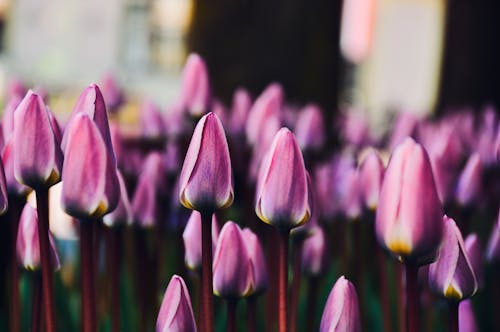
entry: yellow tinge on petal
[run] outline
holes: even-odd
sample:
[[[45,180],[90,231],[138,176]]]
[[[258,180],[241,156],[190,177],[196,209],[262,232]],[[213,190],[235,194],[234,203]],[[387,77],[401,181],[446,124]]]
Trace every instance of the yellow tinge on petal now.
[[[53,185],[60,181],[60,174],[54,169],[53,168],[49,176],[46,180],[45,182],[49,185]]]
[[[462,293],[451,284],[445,289],[444,296],[449,299],[461,300],[463,296],[462,297]]]
[[[101,201],[97,207],[91,215],[91,217],[100,217],[106,213],[108,208],[107,204],[104,203],[106,202]]]
[[[406,256],[410,254],[412,250],[411,245],[400,239],[393,239],[395,240],[388,241],[387,244],[388,249],[392,252],[396,254]]]

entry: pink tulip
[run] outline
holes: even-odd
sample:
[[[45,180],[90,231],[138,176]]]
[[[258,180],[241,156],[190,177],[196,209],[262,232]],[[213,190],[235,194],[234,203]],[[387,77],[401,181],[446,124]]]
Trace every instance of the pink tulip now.
[[[106,226],[111,227],[118,225],[130,224],[133,218],[131,204],[128,195],[124,179],[120,171],[117,169],[117,175],[119,186],[120,196],[117,207],[111,212],[107,214],[103,217],[103,222]]]
[[[181,102],[191,116],[198,118],[208,112],[211,102],[211,90],[208,70],[204,60],[198,54],[192,53],[189,56],[184,67],[182,75]]]
[[[381,159],[376,150],[370,149],[365,156],[359,167],[359,183],[363,205],[369,210],[374,211],[377,207],[379,199],[379,195],[382,183],[385,168]]]
[[[245,228],[242,232],[243,239],[246,247],[252,268],[252,295],[258,295],[266,290],[268,286],[268,277],[265,258],[263,249],[259,240],[256,234],[252,232],[249,228]]]
[[[192,270],[196,270],[201,269],[202,259],[202,248],[201,244],[202,234],[202,222],[200,213],[197,211],[192,211],[183,233],[182,235],[184,244],[185,254],[185,262],[187,267]],[[212,250],[215,251],[219,235],[219,228],[217,219],[215,213],[212,216]]]
[[[304,107],[299,114],[294,131],[299,145],[302,150],[319,150],[323,145],[325,141],[325,132],[323,115],[318,105],[314,104],[309,104]]]

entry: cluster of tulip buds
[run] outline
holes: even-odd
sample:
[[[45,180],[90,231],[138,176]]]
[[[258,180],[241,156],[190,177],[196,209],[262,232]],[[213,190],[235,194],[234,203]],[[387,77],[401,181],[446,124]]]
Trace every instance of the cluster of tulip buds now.
[[[344,112],[332,123],[326,123],[323,110],[313,102],[300,107],[287,101],[283,86],[273,82],[254,98],[245,88],[236,88],[230,108],[214,96],[207,65],[198,54],[190,54],[183,71],[180,96],[165,112],[147,97],[139,108],[139,118],[133,131],[123,123],[121,108],[127,102],[125,93],[111,74],[84,89],[67,121],[60,127],[43,90],[26,90],[19,82],[10,85],[1,124],[0,210],[9,228],[9,331],[18,332],[22,328],[18,279],[27,274],[33,281],[31,330],[52,332],[68,326],[88,332],[98,331],[109,315],[112,331],[120,331],[124,323],[139,331],[213,331],[225,325],[227,331],[295,331],[307,330],[332,331],[393,330],[394,324],[409,332],[434,329],[433,320],[455,332],[498,327],[494,314],[477,319],[478,308],[498,307],[498,297],[492,296],[475,303],[474,293],[500,289],[491,284],[500,275],[499,168],[500,146],[499,118],[490,106],[478,113],[462,110],[431,119],[400,112],[383,137],[374,137],[360,112]],[[79,320],[68,323],[56,307],[60,292],[77,290],[81,300]],[[69,234],[78,239],[79,256],[65,246]],[[443,303],[448,305],[449,321],[434,318]],[[124,283],[134,290],[126,294],[129,308],[123,308]],[[137,322],[122,311],[136,311]],[[63,281],[63,287],[54,288],[54,279]],[[79,273],[77,286],[70,276]],[[247,312],[242,320],[241,307]]]

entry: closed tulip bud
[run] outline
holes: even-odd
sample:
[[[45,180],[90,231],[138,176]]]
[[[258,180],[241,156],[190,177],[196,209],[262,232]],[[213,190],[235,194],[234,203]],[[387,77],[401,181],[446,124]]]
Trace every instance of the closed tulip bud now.
[[[424,265],[434,260],[441,242],[443,232],[442,213],[442,207],[437,192],[428,155],[423,148],[412,139],[408,138],[394,150],[385,173],[380,194],[375,226],[378,240],[381,245],[402,260]]]
[[[388,146],[391,151],[408,137],[413,137],[416,131],[419,120],[416,115],[409,111],[405,111],[399,113],[394,121],[390,135]]]
[[[209,113],[201,118],[194,131],[184,162],[180,177],[180,190],[179,197],[182,204],[189,209],[194,209],[200,211],[213,211],[217,209],[230,207],[234,199],[232,172],[228,145],[221,122],[215,114]]]
[[[234,92],[231,109],[230,128],[230,132],[234,135],[244,135],[245,131],[245,126],[247,119],[249,111],[252,105],[252,100],[250,95],[248,91],[242,88],[239,88]]]
[[[500,230],[499,226],[500,222],[500,210],[497,221],[497,222],[494,223],[493,228],[490,235],[486,252],[486,258],[487,262],[491,263],[496,264],[500,261]]]
[[[17,79],[13,79],[9,80],[7,84],[7,92],[6,99],[10,99],[14,97],[19,97],[21,98],[26,94],[27,90],[25,84],[21,81]]]
[[[25,269],[34,271],[39,269],[41,264],[40,255],[40,250],[38,228],[38,218],[36,209],[31,206],[27,203],[23,209],[19,222],[19,228],[17,236],[17,241],[16,245],[17,255],[19,261]],[[54,270],[58,270],[60,267],[59,259],[53,238],[51,234],[49,235],[51,262]]]
[[[125,100],[124,94],[118,83],[115,78],[112,74],[108,73],[102,79],[102,95],[107,107],[111,113],[117,112],[119,108]]]
[[[48,111],[42,99],[36,94],[31,91],[29,91],[17,108],[14,115],[14,127],[13,140],[14,174],[16,179],[20,182],[34,188],[42,186],[50,186],[60,181],[63,159],[63,155],[56,138]]]
[[[162,113],[161,112],[155,103],[150,100],[145,100],[141,106],[140,111],[140,122],[141,134],[144,138],[153,140],[160,139],[164,138],[166,135],[166,131]]]
[[[310,104],[305,106],[303,110],[299,113],[294,131],[297,138],[297,141],[300,147],[303,151],[310,150],[319,150],[323,145],[325,141],[325,132],[323,115],[318,105],[314,104]]]
[[[331,290],[324,308],[319,331],[322,332],[357,332],[361,331],[361,320],[357,295],[354,285],[342,276],[337,281]]]
[[[342,179],[341,185],[342,187],[339,186],[339,190],[341,191],[340,199],[341,197],[341,207],[343,211],[346,218],[351,221],[357,221],[361,217],[362,207],[362,188],[360,184],[360,179],[358,170],[353,167],[347,170],[344,175],[344,179]]]
[[[237,299],[247,296],[253,292],[252,286],[252,267],[246,246],[239,226],[233,222],[229,221],[223,225],[217,244],[214,256],[213,267],[213,286],[214,294],[220,297],[231,299]]]
[[[465,166],[458,180],[456,192],[456,198],[459,204],[463,206],[469,206],[477,202],[481,193],[482,173],[482,167],[481,160],[478,154],[474,152],[470,157]]]
[[[252,295],[259,295],[267,289],[268,283],[268,277],[265,258],[263,249],[257,235],[247,228],[244,228],[242,232],[243,239],[246,247],[252,268]]]
[[[117,175],[120,193],[120,196],[117,207],[111,212],[107,214],[103,217],[103,222],[106,226],[110,227],[127,224],[131,223],[132,219],[132,211],[131,204],[129,199],[125,182],[121,173],[118,169],[117,171]]]
[[[2,126],[4,142],[8,142],[13,134],[14,130],[14,112],[22,100],[22,96],[16,96],[9,99],[6,104],[3,111],[2,120],[1,126]]]
[[[6,184],[6,188],[9,195],[21,196],[25,196],[29,193],[31,189],[25,185],[20,183],[15,179],[14,172],[13,142],[11,138],[4,147],[2,154],[2,160],[4,167],[5,178]]]
[[[116,165],[97,126],[86,113],[78,113],[72,119],[65,132],[66,141],[65,158],[62,175],[63,184],[62,193],[62,207],[69,214],[80,219],[93,218],[99,218],[115,209],[118,203],[119,195],[119,185],[116,173]]]
[[[8,207],[8,199],[7,188],[6,179],[4,171],[3,164],[0,159],[0,215],[3,215],[6,211]]]
[[[156,324],[156,332],[195,332],[197,331],[190,298],[187,287],[184,281],[181,277],[174,275],[171,279],[163,298]]]
[[[184,67],[182,75],[181,100],[188,113],[197,119],[209,111],[211,100],[211,90],[208,70],[204,60],[198,54],[192,53],[189,56]]]
[[[192,211],[184,230],[182,237],[183,238],[185,253],[185,262],[187,267],[192,270],[197,270],[201,269],[202,259],[202,225],[201,214],[197,211]],[[212,251],[215,251],[219,235],[219,228],[217,219],[215,213],[212,216]]]
[[[484,284],[484,274],[483,267],[484,263],[482,246],[478,237],[475,233],[471,233],[473,234],[469,234],[465,240],[465,249],[470,262],[472,267],[475,274],[478,285],[478,288],[482,288]]]
[[[154,152],[149,155],[144,163],[142,172],[139,177],[132,202],[132,209],[135,222],[142,227],[149,228],[155,226],[159,217],[160,209],[160,204],[159,200],[165,189],[165,179],[164,164],[162,156],[158,152]]]
[[[310,197],[306,171],[302,155],[294,136],[287,128],[283,128],[276,134],[270,149],[262,163],[258,178],[256,196],[256,205],[255,210],[258,217],[264,222],[274,226],[280,229],[287,230],[297,227],[307,222],[311,215]]]
[[[429,268],[429,282],[431,289],[439,295],[449,299],[459,301],[471,297],[477,291],[477,283],[476,278],[465,249],[465,245],[460,231],[453,220],[444,215],[443,220],[445,227],[442,245],[436,262],[432,263]]]
[[[458,320],[459,318],[459,332],[478,332],[479,330],[477,322],[475,317],[473,308],[471,300],[465,300],[459,303]]]
[[[326,239],[325,234],[323,230],[320,226],[312,226],[310,232],[310,236],[306,238],[303,244],[302,249],[301,264],[303,273],[309,276],[316,277],[323,273],[325,269],[327,257],[326,244]]]
[[[377,207],[379,199],[379,195],[381,187],[385,168],[381,159],[376,150],[370,149],[366,154],[359,167],[359,183],[363,205],[369,210],[374,211]]]

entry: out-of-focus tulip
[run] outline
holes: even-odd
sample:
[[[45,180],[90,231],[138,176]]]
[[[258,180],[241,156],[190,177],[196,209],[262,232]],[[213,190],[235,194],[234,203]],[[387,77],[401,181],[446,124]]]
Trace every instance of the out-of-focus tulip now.
[[[268,283],[268,277],[265,258],[263,249],[257,235],[247,228],[244,228],[242,232],[243,239],[246,247],[252,268],[252,295],[258,295],[266,290]]]
[[[22,100],[22,96],[17,96],[8,100],[4,108],[2,117],[2,121],[1,126],[2,126],[4,142],[7,143],[10,139],[13,134],[14,130],[14,112]]]
[[[362,147],[370,142],[370,129],[365,116],[358,110],[351,110],[340,119],[340,125],[341,136],[344,142],[348,145],[355,147]]]
[[[181,102],[191,116],[198,118],[208,112],[211,102],[211,90],[209,76],[207,67],[203,59],[198,54],[192,53],[189,56],[184,67],[182,75]]]
[[[171,279],[163,298],[156,324],[156,332],[195,332],[197,331],[190,298],[187,287],[184,281],[181,277],[174,275]]]
[[[458,321],[459,327],[459,332],[477,332],[479,331],[472,305],[471,300],[465,300],[459,303],[459,310],[458,315],[459,323]]]
[[[276,135],[269,151],[262,163],[259,174],[257,185],[255,210],[258,217],[264,222],[272,225],[280,229],[288,230],[301,225],[308,221],[311,215],[310,198],[306,172],[302,155],[294,136],[287,128],[282,128]]]
[[[303,273],[309,276],[318,276],[324,272],[327,258],[326,243],[326,239],[325,234],[323,230],[320,226],[313,226],[310,230],[310,236],[306,238],[303,244],[302,249],[301,264]]]
[[[143,166],[143,169],[139,177],[132,202],[132,209],[134,222],[143,227],[147,228],[154,227],[157,223],[160,211],[160,196],[165,190],[165,178],[164,165],[162,155],[154,151],[153,153],[149,154]]]
[[[232,204],[234,196],[231,163],[228,146],[223,127],[220,121],[214,113],[209,113],[200,119],[194,131],[184,162],[180,177],[180,188],[179,197],[181,202],[185,207],[201,211],[212,211],[222,208],[226,208]]]
[[[419,120],[414,114],[408,111],[403,112],[399,113],[394,121],[388,144],[389,149],[392,150],[397,146],[404,141],[406,137],[412,137],[415,133],[417,126]]]
[[[214,256],[213,267],[213,286],[214,294],[221,297],[231,299],[237,299],[247,296],[252,293],[253,283],[252,267],[248,253],[241,230],[238,225],[228,220],[224,225],[221,231],[217,244]]]
[[[477,202],[481,193],[482,173],[482,167],[481,160],[478,154],[474,152],[470,157],[465,166],[458,180],[456,191],[456,198],[459,204],[463,206],[469,206]]]
[[[314,104],[310,104],[305,106],[303,110],[299,113],[294,131],[299,145],[303,151],[310,150],[317,150],[321,148],[325,141],[325,132],[323,115],[318,105]]]
[[[115,78],[111,73],[107,73],[101,80],[102,92],[103,97],[107,107],[111,113],[115,113],[123,103],[125,98],[123,92]]]
[[[429,285],[434,292],[449,299],[459,301],[471,297],[477,291],[477,283],[475,275],[467,254],[461,233],[453,219],[444,216],[443,219],[445,231],[444,230],[443,242],[436,262],[432,263],[429,268]]]
[[[38,218],[36,209],[31,206],[27,203],[24,208],[20,217],[19,224],[19,228],[17,236],[17,241],[16,245],[17,255],[19,262],[26,270],[37,270],[41,267],[38,227]],[[49,232],[50,251],[51,263],[55,271],[60,268],[59,258],[52,235]]]
[[[145,100],[142,104],[140,110],[140,124],[141,136],[145,138],[154,140],[163,138],[166,134],[165,125],[163,120],[163,116],[156,104],[150,100]]]
[[[27,186],[20,183],[15,179],[14,172],[14,166],[13,145],[13,141],[11,138],[4,147],[2,154],[2,160],[4,167],[5,178],[7,191],[9,195],[20,196],[24,196],[28,194],[31,189]]]
[[[359,169],[359,184],[363,205],[369,210],[374,211],[377,207],[379,199],[379,195],[381,187],[385,168],[381,159],[376,150],[370,149],[366,154],[360,164]]]
[[[63,155],[53,130],[51,120],[46,107],[42,99],[36,94],[31,91],[29,91],[17,108],[14,114],[13,153],[14,161],[14,173],[16,180],[33,188],[44,186],[50,186],[60,181],[63,159]]]
[[[25,95],[27,91],[25,84],[21,81],[15,78],[8,80],[7,87],[7,93],[6,98],[7,100],[16,97],[22,98]]]
[[[62,208],[69,214],[80,219],[91,218],[98,218],[113,210],[117,206],[119,198],[119,184],[117,176],[115,163],[99,129],[87,113],[82,112],[75,115],[66,129],[65,134],[66,139],[65,158],[62,175],[63,184],[62,193]]]
[[[379,204],[376,215],[376,232],[379,243],[384,247],[402,260],[422,265],[428,264],[434,260],[441,242],[443,231],[442,214],[442,207],[437,192],[428,155],[423,148],[412,139],[408,138],[394,150],[385,173],[379,199]]]
[[[370,51],[373,37],[374,23],[376,5],[376,1],[372,0],[350,0],[344,2],[342,10],[340,45],[342,53],[346,59],[353,63],[359,63],[367,57]]]
[[[471,233],[466,237],[465,242],[465,249],[470,262],[472,267],[475,274],[478,285],[478,288],[482,288],[484,284],[484,274],[483,267],[484,263],[482,246],[478,237],[476,233]]]
[[[497,222],[494,223],[490,236],[486,252],[486,259],[488,263],[496,264],[500,262],[500,227],[499,229],[500,221],[500,209],[499,212]]]
[[[261,164],[276,134],[282,126],[280,121],[277,116],[270,116],[263,125],[263,129],[261,134],[258,138],[256,143],[253,147],[250,167],[249,174],[249,179],[252,183],[256,183]]]
[[[222,101],[218,99],[214,99],[212,103],[212,106],[211,111],[215,114],[216,114],[219,119],[223,125],[224,126],[228,125],[228,116],[227,112],[228,112],[226,107]]]
[[[131,204],[128,195],[124,179],[119,170],[117,170],[117,176],[119,185],[120,195],[119,201],[117,207],[111,212],[107,214],[103,217],[103,222],[106,226],[111,227],[118,225],[122,225],[131,223],[133,217]]]
[[[235,90],[232,101],[231,112],[231,116],[229,124],[229,128],[230,132],[234,135],[244,135],[245,131],[245,126],[247,119],[249,111],[252,105],[252,100],[248,91],[242,88],[239,88]]]
[[[192,270],[196,270],[201,269],[202,259],[202,233],[201,214],[197,211],[192,211],[183,233],[183,238],[185,253],[185,262],[187,267]],[[219,228],[217,219],[215,213],[212,216],[212,250],[215,251],[219,235]]]
[[[338,188],[341,193],[340,197],[341,199],[341,208],[345,217],[350,221],[354,221],[358,220],[361,216],[362,210],[362,189],[360,181],[359,173],[357,169],[353,167],[349,169],[345,172],[343,181],[341,183],[341,187]]]
[[[0,159],[0,215],[4,214],[6,211],[8,207],[8,199],[7,188],[6,179],[5,175],[2,161]]]
[[[324,308],[319,331],[322,332],[357,332],[361,331],[361,320],[357,295],[354,285],[342,276],[337,281],[331,290]]]

